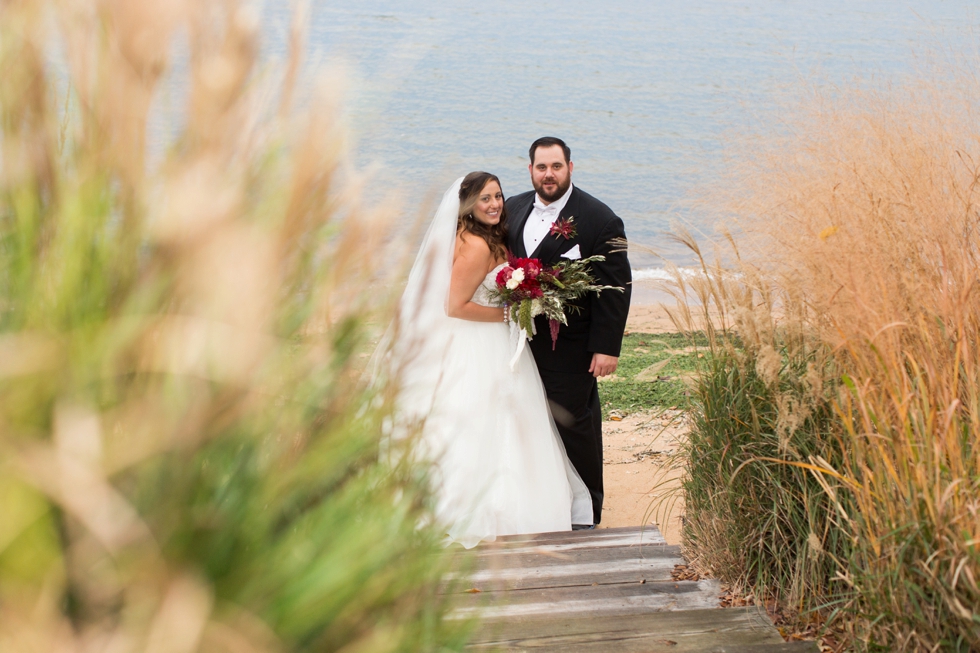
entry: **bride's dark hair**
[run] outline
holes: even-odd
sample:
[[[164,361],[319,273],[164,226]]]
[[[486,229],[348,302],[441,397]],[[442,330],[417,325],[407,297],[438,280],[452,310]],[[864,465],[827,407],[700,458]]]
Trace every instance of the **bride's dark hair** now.
[[[501,209],[500,220],[496,225],[488,225],[481,222],[473,216],[472,210],[476,203],[481,192],[490,181],[495,181],[500,187],[500,182],[497,176],[487,172],[475,171],[466,175],[461,183],[459,193],[460,207],[457,224],[457,234],[469,232],[483,239],[488,245],[492,253],[496,259],[507,259],[507,233],[506,221],[507,217],[505,205]]]

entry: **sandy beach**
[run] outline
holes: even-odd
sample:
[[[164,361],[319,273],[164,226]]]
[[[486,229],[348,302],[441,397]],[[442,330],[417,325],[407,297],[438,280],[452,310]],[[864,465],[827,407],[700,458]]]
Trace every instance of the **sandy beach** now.
[[[687,430],[685,415],[679,410],[658,410],[629,414],[620,421],[604,421],[603,426],[604,476],[605,498],[601,528],[657,524],[669,544],[679,544],[683,504],[679,490],[681,471],[670,463]],[[644,281],[635,284],[627,331],[644,333],[664,333],[677,331],[665,307],[673,306],[676,302],[653,281]]]

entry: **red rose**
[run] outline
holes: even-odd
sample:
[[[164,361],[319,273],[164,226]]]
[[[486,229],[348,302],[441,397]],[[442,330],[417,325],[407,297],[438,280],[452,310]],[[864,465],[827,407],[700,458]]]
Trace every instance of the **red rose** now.
[[[503,287],[510,278],[513,273],[514,269],[508,265],[502,268],[498,273],[496,277],[496,286]]]

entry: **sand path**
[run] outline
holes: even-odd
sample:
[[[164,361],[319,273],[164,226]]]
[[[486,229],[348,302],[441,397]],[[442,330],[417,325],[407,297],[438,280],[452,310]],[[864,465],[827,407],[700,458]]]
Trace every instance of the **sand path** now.
[[[679,487],[682,470],[677,467],[672,458],[687,432],[686,417],[682,411],[668,410],[630,414],[621,421],[603,422],[604,475],[605,497],[601,528],[657,524],[669,544],[680,544],[683,503]],[[627,329],[634,332],[659,333],[678,331],[660,304],[634,302],[631,308]],[[636,293],[642,301],[652,293]]]

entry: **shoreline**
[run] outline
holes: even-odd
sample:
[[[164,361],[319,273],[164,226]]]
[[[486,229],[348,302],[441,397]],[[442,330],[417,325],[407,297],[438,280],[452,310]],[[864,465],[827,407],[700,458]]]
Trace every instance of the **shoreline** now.
[[[658,333],[678,332],[679,330],[668,315],[668,308],[676,306],[677,301],[664,287],[664,282],[659,280],[641,280],[633,282],[630,307],[626,328],[627,332]]]

